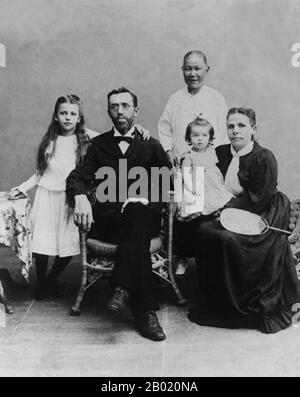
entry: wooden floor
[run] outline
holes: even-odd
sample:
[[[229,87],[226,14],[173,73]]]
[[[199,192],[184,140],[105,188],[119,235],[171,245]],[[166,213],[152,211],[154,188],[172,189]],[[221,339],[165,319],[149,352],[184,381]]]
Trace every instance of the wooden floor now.
[[[6,316],[0,327],[0,376],[93,376],[97,377],[116,376],[243,376],[300,376],[300,328],[293,327],[274,335],[265,335],[255,330],[230,330],[196,326],[187,319],[187,307],[177,307],[171,301],[172,297],[166,289],[158,289],[161,305],[158,316],[168,338],[162,342],[152,342],[142,337],[136,332],[130,319],[121,318],[107,311],[105,305],[111,293],[106,283],[99,285],[91,291],[85,300],[80,317],[72,317],[68,314],[78,287],[80,273],[78,258],[75,258],[61,279],[69,283],[63,299],[48,299],[37,302],[32,299],[32,289],[28,288],[21,291],[16,295],[8,293],[15,310],[14,315]],[[21,280],[19,263],[10,249],[1,248],[1,267],[7,267],[15,279]],[[190,302],[198,291],[193,281],[192,268],[190,278],[183,289]]]

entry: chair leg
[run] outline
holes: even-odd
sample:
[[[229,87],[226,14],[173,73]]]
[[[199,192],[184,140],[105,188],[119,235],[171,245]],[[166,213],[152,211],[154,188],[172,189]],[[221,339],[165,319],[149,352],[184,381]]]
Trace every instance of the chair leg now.
[[[173,290],[176,296],[177,302],[177,304],[181,306],[185,305],[187,301],[186,300],[182,295],[177,285],[175,278],[173,269],[173,265],[172,256],[170,258],[168,254],[168,270],[169,276]]]
[[[174,192],[170,192],[170,200],[168,212],[168,266],[168,270],[169,276],[173,290],[176,296],[178,305],[184,305],[186,304],[186,300],[182,295],[177,285],[174,274],[173,267],[173,216],[174,208],[173,210],[174,204]]]
[[[73,306],[70,310],[70,315],[73,316],[79,316],[80,314],[80,306],[84,296],[87,280],[87,262],[86,241],[86,233],[80,230],[79,232],[80,238],[81,261],[81,267],[82,271],[80,288],[79,289],[76,300]]]

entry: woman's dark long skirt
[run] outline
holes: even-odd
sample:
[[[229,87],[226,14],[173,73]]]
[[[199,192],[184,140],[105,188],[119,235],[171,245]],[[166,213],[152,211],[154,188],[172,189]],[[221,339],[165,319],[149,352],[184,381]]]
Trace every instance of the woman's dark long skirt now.
[[[196,254],[197,273],[200,288],[206,299],[205,303],[198,307],[190,310],[189,315],[190,320],[200,325],[233,328],[256,328],[265,333],[274,333],[289,326],[292,321],[292,305],[300,302],[300,292],[294,262],[286,234],[269,230],[267,233],[254,236],[247,236],[227,231],[221,226],[219,220],[202,223],[198,229],[199,243]],[[270,224],[276,227],[287,229],[289,218],[289,201],[283,193],[277,193],[272,200],[267,219]]]

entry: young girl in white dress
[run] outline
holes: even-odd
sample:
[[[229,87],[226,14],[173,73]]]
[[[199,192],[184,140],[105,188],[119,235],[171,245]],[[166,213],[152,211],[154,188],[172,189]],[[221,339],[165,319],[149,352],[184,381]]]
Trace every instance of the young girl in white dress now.
[[[66,95],[58,98],[55,105],[51,123],[39,146],[36,165],[36,171],[33,176],[10,192],[13,197],[21,193],[25,193],[37,186],[32,212],[33,230],[32,250],[35,256],[36,276],[36,287],[34,297],[38,300],[43,299],[47,293],[58,296],[60,292],[57,281],[58,277],[68,264],[73,256],[79,254],[80,250],[78,229],[74,223],[72,209],[67,205],[65,192],[66,184],[66,179],[71,171],[81,162],[91,138],[98,134],[84,128],[85,122],[80,98],[75,95]],[[46,273],[49,256],[55,256],[54,264],[46,279]]]
[[[193,222],[195,225],[195,219],[201,216],[205,216],[210,215],[223,207],[234,196],[225,188],[223,176],[217,166],[218,160],[213,146],[214,134],[213,126],[205,119],[199,117],[188,124],[185,137],[186,142],[191,146],[190,150],[181,157],[181,172],[182,178],[179,178],[179,186],[177,180],[177,198],[178,204],[177,219],[180,221]],[[177,274],[184,274],[185,260],[179,256],[178,261]],[[178,189],[182,190],[178,193]]]

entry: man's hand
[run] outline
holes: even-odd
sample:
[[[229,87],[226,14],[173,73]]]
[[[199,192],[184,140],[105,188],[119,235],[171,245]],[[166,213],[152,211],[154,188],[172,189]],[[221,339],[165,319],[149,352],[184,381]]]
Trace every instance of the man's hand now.
[[[176,156],[171,149],[166,152],[167,154],[172,167],[176,168],[180,165],[179,164],[178,160]]]
[[[90,230],[93,221],[92,208],[90,203],[86,195],[76,195],[75,198],[74,220],[75,225],[79,227],[82,231],[87,232]]]
[[[136,198],[132,197],[134,198],[127,198],[123,205],[122,204],[121,213],[123,213],[125,208],[128,203],[133,202],[135,203],[138,202],[142,203],[143,205],[147,205],[149,204],[149,200],[145,198]]]
[[[138,124],[135,124],[135,127],[141,136],[142,136],[143,140],[149,140],[150,136],[150,134],[149,130],[145,129],[145,128]]]

